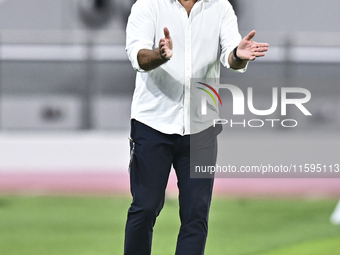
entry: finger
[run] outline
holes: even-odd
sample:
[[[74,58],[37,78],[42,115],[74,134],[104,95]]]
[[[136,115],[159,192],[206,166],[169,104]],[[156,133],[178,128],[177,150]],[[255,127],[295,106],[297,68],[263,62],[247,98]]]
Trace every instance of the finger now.
[[[161,40],[160,38],[159,45],[159,46],[164,45],[165,41],[163,37]]]
[[[166,58],[168,58],[168,55],[166,51],[164,51],[163,53],[162,51],[162,56]]]
[[[256,46],[259,47],[267,47],[268,49],[269,45],[268,43],[256,43]]]
[[[249,59],[253,61],[254,60],[257,58],[262,57],[266,56],[265,55],[265,53],[263,52],[254,52],[253,54]]]
[[[254,52],[267,52],[268,50],[268,48],[266,47],[258,47],[260,48],[256,48],[255,47]]]
[[[248,35],[244,37],[245,40],[249,40],[249,41],[255,36],[256,32],[254,29],[253,31],[251,31]]]
[[[164,32],[165,38],[170,39],[171,37],[170,38],[170,33],[167,27],[164,27]]]
[[[265,53],[263,52],[257,52],[256,55],[256,57],[264,57],[265,55]]]

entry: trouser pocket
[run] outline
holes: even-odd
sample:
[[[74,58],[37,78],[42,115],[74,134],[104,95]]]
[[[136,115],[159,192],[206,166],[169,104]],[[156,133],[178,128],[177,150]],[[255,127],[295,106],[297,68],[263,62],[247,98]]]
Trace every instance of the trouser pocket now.
[[[129,137],[130,145],[130,159],[128,169],[129,174],[131,171],[131,167],[133,160],[135,147],[135,143],[131,137]]]

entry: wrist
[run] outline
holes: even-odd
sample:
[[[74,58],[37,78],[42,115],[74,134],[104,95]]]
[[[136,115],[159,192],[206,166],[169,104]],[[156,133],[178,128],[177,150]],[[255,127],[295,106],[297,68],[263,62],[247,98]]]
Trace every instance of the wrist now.
[[[233,55],[236,60],[240,62],[242,62],[247,61],[241,58],[237,55],[238,46],[236,47],[235,47],[233,51]]]

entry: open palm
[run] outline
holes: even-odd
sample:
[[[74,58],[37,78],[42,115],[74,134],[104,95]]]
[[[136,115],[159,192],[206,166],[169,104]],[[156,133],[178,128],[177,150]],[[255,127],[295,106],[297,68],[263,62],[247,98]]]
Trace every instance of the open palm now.
[[[254,60],[258,57],[262,57],[265,56],[265,52],[268,51],[269,44],[265,43],[258,43],[252,40],[257,32],[253,30],[246,36],[245,36],[239,44],[237,51],[237,56],[242,59],[245,60]]]

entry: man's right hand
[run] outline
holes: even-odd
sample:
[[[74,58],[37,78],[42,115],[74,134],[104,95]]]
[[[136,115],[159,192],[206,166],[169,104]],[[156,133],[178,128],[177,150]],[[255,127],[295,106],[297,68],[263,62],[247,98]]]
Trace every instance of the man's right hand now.
[[[170,60],[173,55],[173,50],[172,52],[173,45],[168,28],[164,27],[164,35],[165,37],[161,39],[159,43],[159,47],[151,50],[149,49],[142,49],[138,52],[137,57],[138,62],[142,70],[148,71],[152,70],[156,68]]]
[[[173,55],[173,50],[172,52],[173,46],[172,39],[171,39],[169,31],[167,27],[164,27],[164,35],[165,37],[160,40],[159,45],[159,51],[162,58],[166,60],[170,60]]]

